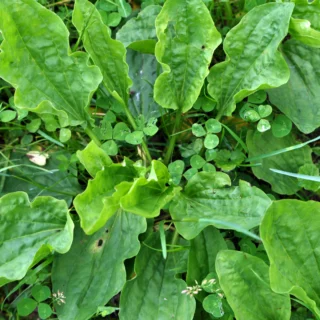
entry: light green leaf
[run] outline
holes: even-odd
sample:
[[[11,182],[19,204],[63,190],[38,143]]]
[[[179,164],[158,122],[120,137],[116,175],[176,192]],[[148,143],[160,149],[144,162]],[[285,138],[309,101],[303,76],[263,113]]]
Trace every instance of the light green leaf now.
[[[63,143],[67,142],[71,137],[71,130],[66,128],[62,128],[60,131],[59,136],[59,140]]]
[[[94,141],[91,141],[86,147],[85,149],[81,151],[77,151],[77,156],[80,161],[85,167],[86,169],[92,177],[95,177],[97,173],[98,172],[111,165],[112,161],[108,155],[102,148],[98,147]]]
[[[58,316],[60,320],[83,320],[90,319],[97,311],[98,307],[104,305],[121,290],[126,280],[126,273],[123,261],[133,257],[138,253],[140,246],[138,236],[146,230],[146,222],[144,218],[119,210],[116,214],[111,218],[103,228],[91,236],[86,236],[78,225],[75,230],[75,239],[70,251],[64,255],[55,255],[52,273],[53,292],[62,291],[66,298],[66,303],[61,305],[55,304]]]
[[[143,140],[144,136],[144,135],[143,131],[133,131],[135,132],[128,133],[125,138],[125,141],[130,144],[135,145],[141,144]]]
[[[264,119],[262,119],[258,122],[257,126],[257,130],[262,133],[269,130],[271,127],[271,126],[268,120]]]
[[[320,314],[320,275],[319,266],[320,262],[319,247],[320,217],[320,204],[312,201],[305,202],[296,200],[281,200],[273,203],[262,222],[261,229],[261,236],[266,250],[270,260],[270,280],[272,289],[276,292],[283,293],[289,293],[295,296],[306,304],[319,318]]]
[[[282,194],[293,194],[300,189],[297,179],[290,177],[274,173],[269,170],[269,168],[273,168],[285,171],[293,172],[297,172],[302,165],[312,163],[311,154],[311,149],[308,145],[296,150],[290,151],[266,158],[258,160],[261,166],[252,167],[252,171],[257,178],[262,179],[271,184],[273,191]],[[253,157],[269,153],[281,149],[292,146],[297,144],[297,142],[292,134],[286,136],[282,138],[278,138],[274,137],[270,130],[263,133],[255,131],[249,131],[247,135],[247,144],[249,151],[249,157]]]
[[[318,183],[317,181],[312,181],[304,179],[299,179],[299,185],[305,189],[308,190],[316,192],[320,187],[320,185],[319,168],[314,164],[306,164],[299,168],[299,174],[304,176],[301,177],[309,176],[309,179],[314,178],[318,179]]]
[[[87,0],[76,0],[72,20],[80,35],[82,35],[84,47],[91,57],[93,61],[101,70],[103,77],[103,84],[110,93],[114,97],[123,104],[127,104],[128,98],[128,90],[132,83],[130,78],[128,76],[128,66],[125,61],[126,51],[122,43],[111,38],[109,28],[103,23],[99,12],[92,3]]]
[[[181,188],[172,186],[167,187],[166,184],[168,184],[170,178],[168,170],[160,161],[154,160],[152,162],[151,171],[148,179],[141,177],[135,180],[127,194],[122,197],[120,201],[120,205],[125,210],[149,218],[157,216],[160,214],[160,210],[179,192]]]
[[[284,115],[278,115],[274,120],[272,123],[271,128],[272,126],[272,133],[275,137],[279,138],[283,137],[287,135],[291,132],[292,127],[292,123],[291,120]]]
[[[265,212],[272,202],[265,193],[256,187],[251,187],[249,183],[240,180],[239,187],[235,187],[225,188],[231,184],[229,176],[220,172],[200,172],[193,177],[188,183],[184,191],[173,200],[170,206],[170,212],[174,220],[182,220],[182,222],[174,222],[179,233],[186,239],[194,239],[207,225],[213,225],[216,227],[226,229],[235,229],[237,226],[247,230],[251,229],[259,225]],[[234,224],[234,227],[227,227],[223,222]],[[215,220],[217,221],[210,221],[210,219]],[[221,223],[217,222],[219,219]]]
[[[192,168],[196,169],[200,169],[205,165],[206,161],[204,158],[199,155],[193,155],[190,160],[190,164]]]
[[[115,191],[115,187],[123,181],[132,181],[137,176],[137,172],[133,166],[124,166],[121,164],[113,164],[104,168],[103,171],[97,172],[94,179],[89,181],[88,185],[85,191],[74,198],[74,205],[77,212],[80,217],[81,225],[86,234],[92,234],[104,226],[108,219],[120,208],[119,197],[113,198]],[[110,206],[110,200],[114,204]]]
[[[201,124],[195,123],[192,126],[192,134],[197,137],[201,137],[205,135],[206,135],[206,131]]]
[[[117,140],[124,141],[126,137],[131,131],[127,125],[126,123],[122,122],[118,122],[115,126],[113,130],[113,138]]]
[[[118,146],[114,140],[108,140],[110,141],[106,141],[103,145],[102,143],[101,147],[108,155],[113,156],[117,155],[118,153]]]
[[[120,307],[120,318],[123,320],[130,320],[135,319],[148,320],[152,319],[165,320],[172,318],[179,320],[192,320],[195,310],[195,299],[181,293],[186,288],[187,284],[181,279],[175,278],[175,274],[179,272],[179,263],[182,259],[183,251],[168,253],[167,260],[163,259],[161,251],[156,251],[149,248],[159,247],[160,244],[159,233],[155,233],[145,241],[148,246],[142,246],[135,262],[135,269],[136,277],[132,280],[126,283],[121,294]]]
[[[219,137],[217,135],[208,133],[204,140],[204,147],[207,149],[213,149],[219,145]]]
[[[307,45],[319,48],[320,46],[320,4],[319,0],[317,0],[310,2],[307,0],[295,0],[295,7],[293,12],[293,16],[291,19],[289,31],[292,37]]]
[[[184,112],[189,111],[197,99],[204,81],[208,73],[208,66],[211,61],[213,52],[221,42],[221,36],[215,27],[209,12],[204,3],[199,0],[167,0],[156,20],[156,30],[159,41],[156,45],[155,52],[156,58],[161,64],[164,72],[158,77],[155,84],[154,93],[155,101],[165,108],[178,109]]]
[[[320,71],[320,49],[312,48],[302,44],[294,40],[290,40],[285,43],[282,48],[282,52],[290,68],[290,78],[288,83],[278,88],[274,89],[268,91],[270,101],[282,112],[304,133],[310,133],[320,126],[320,81],[319,77]]]
[[[17,115],[16,111],[9,110],[5,110],[0,112],[0,122],[4,122],[4,123],[12,121],[16,116]]]
[[[189,257],[188,262],[187,281],[188,285],[194,285],[195,281],[196,281],[200,284],[207,276],[210,272],[211,273],[215,271],[215,262],[217,254],[221,250],[227,249],[227,245],[219,231],[215,228],[211,226],[207,226],[197,237],[190,241]],[[202,291],[195,297],[200,300],[204,299],[205,295]]]
[[[29,268],[54,251],[61,253],[66,253],[70,248],[73,237],[73,223],[69,215],[67,206],[65,201],[55,199],[51,197],[38,197],[30,204],[27,194],[23,192],[16,192],[5,195],[0,200],[0,261],[0,286],[12,281],[22,279],[26,274]]]
[[[218,102],[219,116],[226,115],[231,115],[235,108],[237,103],[253,92],[263,89],[277,87],[287,82],[289,78],[289,70],[284,59],[277,49],[282,40],[287,34],[290,17],[294,6],[292,3],[269,3],[256,7],[243,17],[238,25],[231,30],[227,35],[224,42],[224,50],[227,55],[227,60],[214,66],[210,71],[208,79],[208,93]]]
[[[320,32],[312,28],[311,25],[310,21],[303,19],[297,19],[291,18],[290,22],[289,31],[290,35],[295,39],[301,42],[302,43],[315,48],[320,48]],[[319,13],[319,17],[320,19],[320,15]]]
[[[117,33],[117,40],[121,41],[124,45],[124,46],[143,53],[147,53],[154,54],[156,39],[155,20],[161,9],[161,6],[156,5],[152,5],[147,7],[140,12],[136,18],[128,20],[128,21]]]
[[[279,294],[272,291],[270,287],[269,276],[269,268],[261,259],[239,251],[224,250],[218,253],[216,264],[217,271],[222,289],[225,294],[227,299],[235,314],[235,318],[239,320],[290,320],[291,311],[290,298],[288,294]]]
[[[59,17],[51,11],[46,9],[34,0],[18,0],[13,2],[9,0],[3,0],[0,4],[0,28],[5,40],[1,43],[0,64],[0,76],[16,88],[14,104],[18,110],[27,110],[39,113],[39,117],[43,119],[49,131],[53,131],[59,126],[75,125],[84,124],[90,120],[87,107],[93,92],[102,80],[100,70],[95,66],[88,66],[88,55],[83,52],[77,52],[70,55],[68,30]]]
[[[206,297],[203,302],[203,307],[205,311],[211,314],[216,318],[219,318],[223,316],[224,314],[224,312],[222,304],[222,298],[221,298],[216,294],[211,294]]]

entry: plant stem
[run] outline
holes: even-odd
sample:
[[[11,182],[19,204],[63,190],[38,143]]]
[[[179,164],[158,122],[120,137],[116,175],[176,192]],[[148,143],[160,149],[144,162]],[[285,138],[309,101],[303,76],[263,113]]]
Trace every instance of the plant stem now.
[[[164,163],[167,165],[168,165],[172,157],[178,135],[174,134],[180,130],[182,115],[182,114],[181,110],[178,110],[176,114],[176,117],[173,131],[169,141],[168,148],[165,155],[164,159]]]
[[[176,229],[175,229],[173,237],[171,243],[171,245],[175,245],[177,243],[179,236],[179,234]]]
[[[231,5],[229,1],[225,1],[227,2],[224,2],[225,16],[225,17],[227,21],[228,26],[229,24],[229,22],[232,21],[233,17],[233,14]]]
[[[136,130],[137,128],[137,126],[135,120],[132,115],[129,109],[127,104],[123,103],[123,106],[128,120],[133,129]],[[152,159],[146,142],[143,140],[141,145],[144,153],[148,161],[151,163]]]
[[[92,130],[88,125],[87,128],[85,130],[86,134],[99,146],[101,146],[101,143],[97,136],[96,136]]]
[[[57,2],[50,4],[49,4],[46,6],[47,8],[52,7],[59,5],[65,4],[72,1],[73,0],[63,0],[58,2]]]

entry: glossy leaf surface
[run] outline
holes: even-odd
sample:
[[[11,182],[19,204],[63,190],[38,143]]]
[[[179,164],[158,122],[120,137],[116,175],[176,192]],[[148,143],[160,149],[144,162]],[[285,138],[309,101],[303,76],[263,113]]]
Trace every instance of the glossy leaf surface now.
[[[217,271],[219,278],[220,284],[225,294],[227,299],[235,314],[236,319],[241,320],[290,320],[291,311],[290,298],[288,294],[277,294],[271,290],[269,280],[269,267],[260,259],[243,252],[226,250],[218,253],[216,263]]]
[[[320,317],[320,273],[319,269],[320,259],[319,243],[320,221],[320,204],[313,201],[306,202],[288,199],[274,202],[267,212],[261,226],[261,235],[266,250],[270,260],[270,276],[271,286],[274,291],[282,293],[289,293],[295,296],[301,300]]]
[[[293,194],[299,190],[298,180],[292,177],[277,174],[268,170],[271,168],[297,173],[299,169],[302,165],[312,163],[311,154],[311,150],[309,146],[306,146],[302,148],[255,161],[256,162],[261,163],[261,166],[252,167],[252,170],[256,177],[265,181],[271,184],[272,190],[280,194]],[[249,157],[253,157],[270,153],[274,151],[293,146],[297,144],[297,142],[292,134],[289,135],[282,138],[275,138],[271,132],[269,131],[263,133],[251,131],[249,131],[247,135],[247,144],[249,151]]]
[[[155,5],[150,5],[141,11],[136,18],[129,20],[117,33],[117,40],[121,41],[125,46],[137,51],[144,53],[154,54],[154,51],[156,43],[156,39],[155,20],[157,16],[161,10],[161,6]]]
[[[125,57],[126,53],[125,48],[122,43],[111,38],[109,28],[102,22],[100,14],[93,4],[87,0],[76,0],[75,7],[73,13],[73,23],[77,29],[79,34],[83,36],[84,47],[89,54],[93,61],[101,70],[103,77],[103,83],[107,89],[115,98],[123,103],[127,104],[128,96],[128,90],[132,83],[130,78],[128,76],[128,66],[125,61]]]
[[[67,29],[59,17],[51,11],[46,9],[34,0],[19,0],[15,1],[5,0],[0,2],[0,29],[5,40],[1,45],[0,62],[0,76],[16,88],[14,104],[19,110],[26,109],[37,113],[45,122],[48,130],[54,131],[58,126],[77,125],[91,121],[86,109],[92,94],[102,80],[100,71],[96,66],[88,66],[88,55],[83,52],[77,52],[70,55],[69,42],[68,38],[69,34]]]
[[[254,92],[263,89],[277,87],[287,82],[289,78],[289,70],[284,59],[277,49],[282,40],[287,34],[290,18],[294,5],[291,3],[269,3],[256,7],[243,17],[238,25],[228,32],[224,42],[224,50],[227,55],[227,60],[214,66],[210,71],[208,79],[209,82],[208,89],[209,94],[218,102],[219,115],[231,115],[235,108],[237,102]]]
[[[282,52],[290,68],[290,78],[288,82],[280,87],[268,91],[270,101],[282,112],[305,134],[312,132],[320,126],[320,49],[310,47],[294,40],[290,40],[285,43],[282,48]]]
[[[221,42],[221,36],[215,27],[209,12],[204,3],[199,0],[167,0],[156,20],[156,32],[159,40],[156,45],[155,52],[156,58],[161,64],[164,72],[156,79],[154,91],[154,97],[156,102],[165,108],[178,109],[184,112],[188,111],[198,98],[204,80],[208,73],[208,66],[211,61],[213,52]]]
[[[146,227],[145,219],[136,215],[119,210],[108,222],[103,228],[91,236],[86,236],[78,225],[75,230],[75,239],[70,251],[64,255],[55,255],[52,274],[53,292],[62,291],[66,297],[66,304],[56,305],[58,316],[60,320],[83,320],[90,319],[93,314],[97,311],[99,306],[103,306],[115,295],[121,290],[126,280],[126,273],[123,262],[128,259],[134,256],[138,253],[140,246],[138,238],[139,234],[145,231]]]
[[[186,239],[192,239],[198,235],[206,226],[213,225],[216,227],[226,229],[234,229],[238,226],[247,230],[259,225],[262,218],[265,212],[272,202],[265,193],[256,187],[251,187],[249,183],[240,180],[238,187],[227,187],[231,184],[229,176],[221,172],[213,173],[202,172],[197,174],[190,180],[185,189],[180,195],[174,198],[170,207],[170,212],[174,220],[185,220],[182,222],[174,222],[179,233]],[[224,222],[231,225],[226,226]]]
[[[16,192],[5,195],[0,200],[0,270],[0,285],[16,280],[22,279],[26,274],[29,268],[52,252],[66,253],[70,248],[73,238],[73,223],[69,215],[67,206],[65,201],[55,199],[51,197],[37,197],[31,204],[26,193],[22,192]]]
[[[169,253],[167,259],[163,259],[162,253],[151,249],[143,245],[136,259],[135,266],[136,277],[126,283],[121,295],[120,306],[120,318],[123,320],[129,320],[136,319],[147,320],[151,319],[164,320],[172,318],[179,320],[192,320],[195,309],[195,299],[180,292],[186,289],[187,284],[181,279],[175,278],[175,274],[179,272],[179,264],[184,253],[183,251]],[[159,233],[153,235],[146,240],[147,245],[154,248],[159,248],[160,244]]]

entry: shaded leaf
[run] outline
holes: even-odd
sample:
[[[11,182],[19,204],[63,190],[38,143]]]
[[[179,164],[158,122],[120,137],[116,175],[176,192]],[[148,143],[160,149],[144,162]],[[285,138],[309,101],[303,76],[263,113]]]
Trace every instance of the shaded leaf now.
[[[278,88],[274,89],[268,91],[270,101],[282,112],[304,133],[309,133],[320,127],[320,112],[319,114],[320,105],[320,49],[312,48],[302,44],[294,40],[290,40],[285,43],[282,48],[282,53],[290,68],[290,78],[288,83]]]
[[[58,16],[51,11],[44,8],[34,0],[18,0],[14,2],[5,0],[0,3],[0,29],[5,40],[1,43],[0,66],[0,76],[16,88],[14,104],[19,111],[24,109],[38,113],[46,125],[47,130],[54,131],[59,126],[75,125],[84,124],[90,120],[87,110],[87,106],[93,93],[101,81],[101,74],[97,66],[88,66],[88,55],[83,52],[77,52],[69,55],[69,34],[66,27]]]
[[[184,191],[174,198],[170,206],[170,212],[174,220],[181,220],[184,222],[174,222],[179,233],[186,239],[194,239],[207,225],[213,225],[218,228],[233,229],[232,227],[227,227],[223,222],[228,222],[248,230],[259,225],[265,212],[272,202],[265,193],[256,187],[251,187],[249,183],[240,180],[239,187],[233,187],[227,188],[230,184],[230,179],[228,175],[220,172],[202,172],[195,175],[188,183]]]
[[[161,64],[164,72],[158,77],[155,84],[154,93],[155,101],[165,108],[178,109],[184,112],[188,111],[196,101],[199,95],[204,80],[208,73],[208,66],[211,61],[213,52],[221,42],[221,36],[215,27],[209,12],[207,8],[203,2],[198,0],[167,0],[156,20],[156,30],[159,41],[156,45],[155,52],[156,58]]]
[[[269,3],[254,8],[241,19],[240,23],[229,32],[226,37],[224,43],[224,50],[227,55],[227,60],[214,66],[210,71],[208,79],[208,93],[218,102],[219,115],[231,115],[235,108],[237,103],[253,92],[263,89],[277,87],[287,82],[289,78],[289,70],[284,59],[277,49],[282,40],[287,34],[290,17],[294,6],[292,3]]]
[[[0,200],[0,261],[0,285],[16,280],[22,279],[26,274],[29,268],[48,255],[53,250],[60,253],[66,253],[70,248],[73,237],[73,223],[69,215],[67,206],[65,202],[61,200],[57,200],[51,197],[38,197],[30,204],[27,194],[23,192],[16,192],[5,195]]]
[[[75,230],[75,239],[70,251],[64,255],[55,255],[52,273],[53,290],[56,292],[58,290],[63,292],[66,297],[66,303],[61,305],[55,304],[59,319],[64,320],[83,320],[90,319],[96,312],[99,306],[103,306],[115,295],[121,290],[126,280],[126,273],[123,262],[125,260],[135,256],[139,252],[140,244],[138,238],[139,234],[146,230],[146,222],[144,218],[119,210],[116,214],[110,219],[106,225],[92,236],[86,236],[78,225]]]
[[[121,41],[124,45],[124,46],[143,53],[147,53],[154,54],[154,50],[156,42],[155,20],[161,9],[161,6],[156,5],[152,5],[147,7],[140,12],[136,18],[128,20],[128,21],[117,33],[117,40]]]
[[[179,271],[179,264],[184,254],[183,251],[168,253],[167,260],[163,259],[161,252],[150,249],[149,247],[159,247],[160,244],[159,233],[155,233],[149,237],[146,241],[147,246],[142,246],[135,262],[135,269],[136,277],[132,280],[126,283],[121,295],[120,306],[120,318],[124,320],[140,319],[143,320],[155,319],[160,320],[166,320],[172,318],[179,320],[184,320],[193,319],[195,308],[195,299],[180,292],[188,285],[181,279],[176,279],[175,276]]]
[[[257,161],[262,165],[251,168],[256,177],[265,181],[271,184],[272,190],[280,194],[293,194],[300,189],[297,179],[290,177],[274,173],[269,170],[271,168],[292,172],[297,172],[302,165],[312,163],[311,154],[311,149],[308,145],[296,150],[290,151],[266,158]],[[249,131],[247,135],[247,144],[249,151],[249,157],[257,156],[269,153],[273,151],[278,150],[296,145],[297,142],[292,134],[286,136],[282,138],[278,138],[274,137],[270,130],[263,133],[255,131]]]
[[[320,204],[312,201],[307,202],[295,200],[281,200],[273,203],[262,222],[261,229],[261,236],[270,261],[270,281],[272,289],[276,292],[283,293],[289,293],[295,296],[306,304],[319,318],[320,314],[320,275],[319,266],[320,262],[319,247],[320,217]]]
[[[221,286],[226,297],[235,314],[236,319],[241,320],[289,320],[291,312],[290,298],[288,294],[278,294],[272,291],[269,282],[269,267],[260,259],[243,252],[235,251],[225,250],[218,253],[216,264],[218,274]]]
[[[32,296],[34,297],[36,301],[41,302],[47,299],[51,296],[51,292],[49,287],[47,286],[37,285],[33,287],[31,291]]]
[[[34,300],[30,298],[26,298],[21,300],[17,303],[17,310],[19,315],[22,316],[27,316],[31,314],[36,308],[37,306],[37,302]]]

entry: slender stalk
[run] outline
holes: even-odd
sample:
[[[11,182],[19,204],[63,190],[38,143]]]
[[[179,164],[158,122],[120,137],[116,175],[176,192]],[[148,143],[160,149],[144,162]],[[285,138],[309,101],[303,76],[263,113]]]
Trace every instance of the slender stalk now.
[[[64,0],[57,2],[50,4],[49,4],[46,6],[47,8],[56,6],[65,4],[72,1],[73,0]]]
[[[92,130],[88,125],[87,128],[85,130],[86,134],[99,146],[101,146],[101,143],[97,136],[96,136]]]
[[[231,5],[229,1],[228,1],[224,2],[225,17],[227,21],[227,24],[229,24],[230,20],[231,22],[233,18],[233,14]]]
[[[171,243],[171,245],[175,245],[177,243],[179,236],[179,234],[176,229],[175,229],[173,237]]]
[[[173,131],[169,141],[168,148],[165,155],[164,159],[164,163],[167,165],[168,165],[172,157],[178,135],[174,133],[179,132],[181,124],[182,114],[181,110],[178,110],[176,114],[176,117]]]

